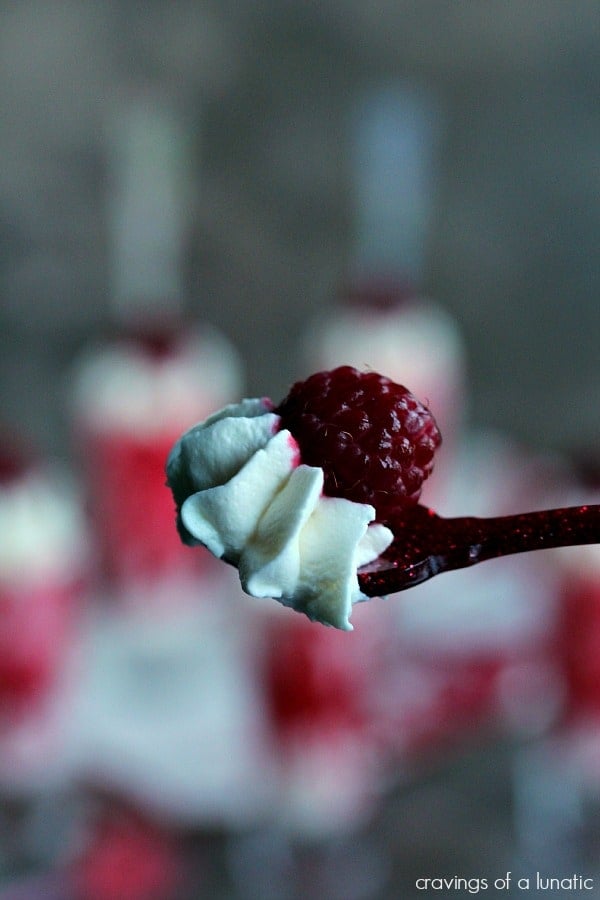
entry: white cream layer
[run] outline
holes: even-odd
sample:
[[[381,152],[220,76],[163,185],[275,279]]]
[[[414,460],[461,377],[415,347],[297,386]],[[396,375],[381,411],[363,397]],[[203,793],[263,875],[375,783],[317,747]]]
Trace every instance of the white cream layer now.
[[[21,583],[39,580],[70,579],[83,571],[87,560],[88,550],[82,511],[76,489],[69,478],[58,472],[49,472],[36,470],[0,487],[0,581]]]
[[[117,429],[124,432],[151,436],[165,432],[176,433],[203,414],[239,394],[241,379],[241,364],[232,344],[218,332],[206,326],[201,332],[182,339],[174,351],[163,358],[152,358],[134,341],[119,341],[91,350],[82,357],[75,371],[74,410],[78,418],[98,430]]]
[[[385,527],[376,523],[374,507],[323,495],[323,469],[301,464],[298,445],[288,430],[279,430],[280,420],[266,400],[250,399],[224,408],[187,432],[172,449],[167,466],[168,481],[181,506],[181,519],[189,534],[216,555],[237,566],[244,591],[256,597],[272,597],[318,621],[345,630],[353,630],[349,620],[353,603],[366,599],[358,587],[357,568],[376,559],[390,544],[394,535]]]

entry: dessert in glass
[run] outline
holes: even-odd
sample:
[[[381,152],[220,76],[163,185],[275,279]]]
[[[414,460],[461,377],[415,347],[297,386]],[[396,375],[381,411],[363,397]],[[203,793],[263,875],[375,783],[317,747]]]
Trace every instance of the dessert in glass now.
[[[195,185],[195,165],[190,120],[175,98],[149,84],[124,84],[108,107],[106,134],[109,309],[112,327],[105,340],[83,352],[72,375],[74,428],[85,473],[90,509],[102,554],[101,573],[120,586],[144,582],[145,588],[162,576],[196,570],[200,562],[187,559],[167,526],[169,498],[164,486],[163,457],[179,432],[216,407],[239,395],[241,369],[237,353],[225,336],[207,324],[191,328],[185,312],[186,292],[185,263]]]
[[[190,560],[168,524],[171,509],[169,493],[164,486],[164,457],[178,433],[217,404],[226,402],[239,390],[240,368],[237,355],[225,337],[208,327],[184,334],[171,324],[158,326],[154,329],[132,329],[87,352],[79,361],[74,377],[74,423],[75,437],[84,469],[91,516],[101,552],[101,573],[117,584],[147,583],[170,574],[195,573],[202,565],[202,559]]]
[[[64,752],[73,684],[73,670],[77,665],[79,634],[89,567],[90,551],[79,493],[72,479],[56,467],[19,449],[5,449],[0,457],[0,529],[3,535],[0,550],[0,777],[4,787],[33,789],[36,784],[50,782],[69,762]]]
[[[439,98],[422,83],[399,78],[376,82],[355,97],[347,119],[349,192],[352,207],[348,259],[331,302],[307,324],[301,355],[302,371],[328,370],[344,365],[369,367],[408,387],[435,412],[436,423],[444,437],[444,449],[425,488],[428,501],[436,505],[446,502],[465,419],[466,391],[466,353],[461,329],[449,309],[429,294],[427,268],[440,167],[440,141],[443,130],[443,113]]]

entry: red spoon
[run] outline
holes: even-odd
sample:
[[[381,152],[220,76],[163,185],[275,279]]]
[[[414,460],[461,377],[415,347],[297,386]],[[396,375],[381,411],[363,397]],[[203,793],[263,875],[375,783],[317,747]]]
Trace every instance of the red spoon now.
[[[395,536],[392,544],[376,561],[359,569],[358,576],[361,591],[368,596],[379,596],[401,591],[419,584],[440,573],[470,566],[489,559],[522,552],[566,546],[600,543],[600,505],[588,505],[547,510],[492,518],[463,517],[443,518],[427,507],[420,505],[400,513],[388,523]]]

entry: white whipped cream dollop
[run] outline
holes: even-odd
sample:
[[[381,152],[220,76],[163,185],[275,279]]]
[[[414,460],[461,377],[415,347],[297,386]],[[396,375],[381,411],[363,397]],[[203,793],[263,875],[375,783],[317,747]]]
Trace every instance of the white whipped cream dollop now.
[[[173,345],[172,351],[161,357],[153,358],[134,339],[116,341],[88,350],[77,363],[74,373],[73,407],[76,417],[96,431],[116,430],[148,438],[165,433],[175,434],[207,412],[239,394],[242,367],[237,353],[229,341],[215,329],[205,325],[201,332],[184,336]]]
[[[323,495],[323,469],[302,464],[298,445],[289,431],[280,428],[280,417],[273,412],[269,400],[251,398],[222,409],[185,433],[171,451],[167,464],[168,481],[180,511],[180,521],[191,542],[204,544],[213,554],[237,566],[244,591],[255,597],[273,597],[282,603],[306,614],[309,618],[345,630],[353,630],[349,620],[353,604],[367,598],[360,592],[356,569],[376,559],[392,543],[392,531],[375,522],[375,509],[369,505]]]
[[[24,583],[71,580],[84,572],[88,559],[89,549],[80,498],[76,487],[66,473],[48,468],[48,470],[33,470],[14,480],[0,486],[0,583]]]

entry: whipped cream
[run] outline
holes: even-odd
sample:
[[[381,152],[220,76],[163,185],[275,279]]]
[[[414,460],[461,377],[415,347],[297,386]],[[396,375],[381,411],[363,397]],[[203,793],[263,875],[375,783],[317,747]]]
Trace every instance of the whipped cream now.
[[[236,352],[228,340],[214,329],[205,326],[200,333],[182,338],[170,353],[160,358],[153,358],[133,340],[117,341],[89,351],[80,359],[75,372],[74,411],[79,420],[101,431],[114,429],[148,438],[167,432],[175,434],[207,412],[238,394],[241,380],[241,363]]]
[[[84,569],[89,550],[86,539],[83,513],[76,488],[67,475],[57,471],[32,470],[22,477],[0,486],[0,533],[2,537],[0,544],[0,581],[4,583],[27,583],[51,580],[68,580],[78,575]]]
[[[167,478],[179,510],[180,531],[187,544],[203,544],[215,555],[237,566],[244,591],[255,597],[272,597],[315,620],[345,630],[353,630],[349,620],[353,604],[367,598],[359,591],[357,568],[375,560],[390,544],[394,535],[384,526],[374,522],[376,512],[372,506],[323,495],[324,470],[302,463],[298,445],[289,431],[280,427],[281,421],[268,399],[250,399],[225,407],[185,433],[172,449],[167,464]]]

